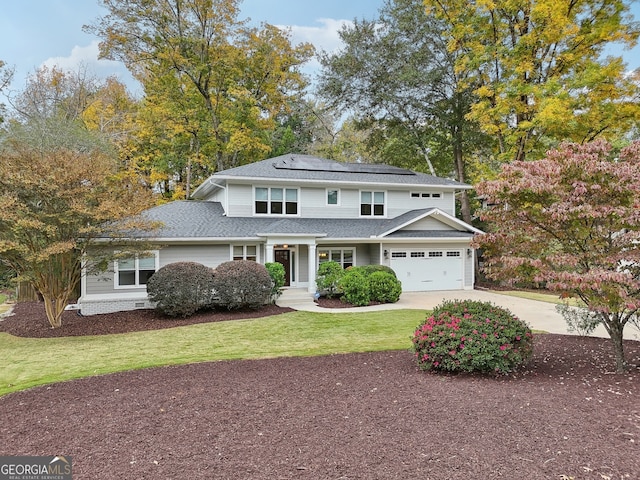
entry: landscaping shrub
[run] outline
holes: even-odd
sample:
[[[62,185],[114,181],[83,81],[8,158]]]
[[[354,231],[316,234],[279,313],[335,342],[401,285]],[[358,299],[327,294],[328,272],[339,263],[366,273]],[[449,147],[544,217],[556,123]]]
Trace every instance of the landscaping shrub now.
[[[419,367],[424,370],[456,371],[473,372],[473,371],[506,373],[527,362],[531,357],[533,350],[533,338],[529,327],[507,310],[489,303],[469,300],[463,301],[457,300],[444,302],[437,306],[423,324],[416,329],[412,340],[414,353]]]
[[[372,274],[376,272],[385,272],[391,274],[394,278],[398,278],[397,277],[394,270],[388,266],[384,265],[364,265],[357,268],[361,268],[364,273],[368,275]]]
[[[319,294],[325,295],[329,298],[331,298],[341,293],[340,292],[339,283],[345,272],[341,265],[334,261],[328,261],[320,264],[316,276],[316,283]]]
[[[393,274],[383,270],[379,270],[369,274],[368,277],[368,282],[371,300],[383,303],[394,303],[398,301],[402,292],[401,283]]]
[[[272,279],[265,266],[250,260],[236,260],[220,264],[214,271],[214,287],[216,295],[215,303],[230,310],[242,308],[258,308],[268,303],[272,288]]]
[[[270,295],[270,299],[272,303],[280,296],[282,292],[282,288],[285,284],[285,280],[286,278],[284,266],[278,262],[268,262],[264,264],[270,276],[272,281],[272,285]]]
[[[162,267],[151,276],[147,283],[147,291],[149,299],[156,304],[156,309],[166,315],[174,317],[187,317],[204,308],[210,307],[213,302],[213,270],[203,265],[195,262],[177,262]]]
[[[371,300],[368,277],[362,270],[357,267],[352,267],[346,271],[340,280],[339,287],[342,292],[342,300],[355,306],[364,306],[369,304]]]

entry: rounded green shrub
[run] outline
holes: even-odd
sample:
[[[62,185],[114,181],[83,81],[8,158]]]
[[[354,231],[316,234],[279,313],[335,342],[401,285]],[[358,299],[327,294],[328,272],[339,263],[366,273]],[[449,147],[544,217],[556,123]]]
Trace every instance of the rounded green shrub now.
[[[368,279],[369,288],[371,300],[383,303],[394,303],[398,301],[402,291],[401,282],[392,274],[386,271],[380,270],[369,274]]]
[[[316,276],[316,283],[319,294],[325,295],[330,298],[340,294],[339,283],[345,272],[341,265],[334,261],[328,261],[320,264]]]
[[[188,317],[201,309],[211,307],[213,302],[214,278],[212,269],[195,262],[176,262],[162,267],[151,276],[147,283],[147,291],[149,299],[156,304],[155,308],[166,315],[174,317]]]
[[[394,270],[388,266],[384,265],[364,265],[357,268],[361,268],[364,273],[369,275],[378,272],[385,272],[391,274],[395,278],[397,278],[396,274]]]
[[[508,310],[495,306],[491,303],[467,300],[463,301],[458,300],[444,302],[437,306],[423,324],[417,327],[412,338],[412,348],[419,367],[424,370],[459,372],[489,372],[504,373],[509,372],[524,364],[530,359],[533,352],[533,338],[530,328]]]
[[[369,305],[371,300],[368,277],[362,270],[357,267],[352,267],[345,272],[339,283],[339,287],[342,292],[342,300],[355,306],[362,306]]]
[[[258,308],[269,302],[272,286],[271,277],[265,266],[250,260],[235,260],[220,264],[214,271],[215,304],[230,310],[244,308]]]
[[[281,288],[285,285],[286,277],[284,266],[278,262],[268,262],[264,265],[267,270],[270,276],[272,281],[272,285],[270,295],[270,299],[273,304],[282,292]]]

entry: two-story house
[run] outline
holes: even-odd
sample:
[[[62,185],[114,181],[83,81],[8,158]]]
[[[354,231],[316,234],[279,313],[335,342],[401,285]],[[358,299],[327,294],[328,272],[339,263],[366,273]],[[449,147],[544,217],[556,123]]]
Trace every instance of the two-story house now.
[[[84,275],[82,281],[80,307],[84,315],[150,307],[146,293],[146,281],[160,266],[179,261],[196,261],[212,268],[229,260],[246,259],[261,262],[279,262],[285,266],[287,286],[307,289],[311,293],[316,292],[315,275],[320,263],[332,260],[344,266],[378,264],[390,266],[402,283],[403,291],[418,291],[472,289],[474,285],[474,252],[470,245],[473,235],[481,231],[455,217],[455,194],[470,185],[390,166],[369,164],[347,164],[306,155],[288,154],[215,173],[192,194],[193,200],[173,202],[147,210],[144,215],[150,219],[162,222],[163,227],[150,239],[156,247],[145,256],[116,261],[110,271],[100,275]]]

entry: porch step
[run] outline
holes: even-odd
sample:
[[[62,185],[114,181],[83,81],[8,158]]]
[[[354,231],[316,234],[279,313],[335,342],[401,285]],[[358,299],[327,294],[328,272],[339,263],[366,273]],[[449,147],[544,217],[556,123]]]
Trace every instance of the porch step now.
[[[302,304],[313,304],[314,299],[313,294],[308,292],[306,288],[290,288],[288,289],[284,289],[282,295],[277,299],[276,304],[282,306],[289,306],[295,308],[295,305]]]

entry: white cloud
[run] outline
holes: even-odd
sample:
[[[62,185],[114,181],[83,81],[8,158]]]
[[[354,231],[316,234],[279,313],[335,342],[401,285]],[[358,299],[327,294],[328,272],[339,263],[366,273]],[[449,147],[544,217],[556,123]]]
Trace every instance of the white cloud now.
[[[276,26],[291,33],[291,44],[309,43],[313,44],[318,54],[324,51],[330,53],[335,52],[342,47],[342,42],[339,36],[339,32],[345,25],[349,26],[354,23],[349,20],[324,18],[319,18],[315,21],[321,26],[280,25]],[[302,68],[303,72],[313,77],[318,74],[320,67],[319,61],[314,57]]]
[[[51,57],[42,62],[41,66],[45,66],[49,68],[56,67],[64,71],[68,71],[77,72],[83,70],[95,75],[99,78],[106,78],[110,76],[114,76],[127,86],[129,90],[135,93],[139,89],[139,85],[134,79],[122,63],[118,61],[103,59],[99,59],[99,42],[95,40],[86,46],[74,46],[71,51],[70,55],[65,57]]]
[[[76,70],[82,66],[86,66],[93,70],[104,69],[115,69],[121,67],[120,62],[110,60],[98,59],[99,51],[99,42],[95,39],[87,46],[82,47],[77,45],[73,47],[69,56],[65,57],[51,57],[44,61],[41,65],[51,68],[55,66],[63,70],[72,71]]]
[[[51,68],[55,66],[66,71],[78,71],[83,68],[101,78],[105,78],[109,76],[115,76],[128,86],[131,91],[139,90],[139,84],[134,80],[121,62],[102,59],[98,59],[99,53],[99,43],[96,39],[86,46],[74,46],[68,56],[49,57],[40,65]],[[314,45],[318,54],[322,51],[331,52],[337,51],[342,45],[338,32],[346,25],[352,25],[353,21],[341,19],[317,18],[314,26],[290,25],[277,25],[282,29],[290,32],[292,44],[309,43]],[[313,77],[320,68],[319,62],[314,58],[307,63],[302,70]]]
[[[324,18],[320,18],[315,21],[321,26],[300,26],[296,25],[280,28],[288,28],[291,32],[293,44],[304,42],[312,43],[318,51],[323,50],[329,52],[333,52],[340,48],[342,44],[338,32],[346,25],[353,25],[352,21],[348,20]]]

